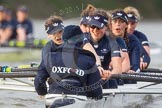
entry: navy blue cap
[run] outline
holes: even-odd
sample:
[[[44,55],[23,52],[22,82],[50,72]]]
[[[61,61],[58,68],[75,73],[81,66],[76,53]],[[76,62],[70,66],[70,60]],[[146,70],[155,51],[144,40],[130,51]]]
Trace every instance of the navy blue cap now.
[[[0,6],[0,11],[5,11],[5,7],[4,6]]]
[[[91,26],[95,26],[101,29],[108,24],[108,18],[105,17],[101,15],[98,14],[96,15],[91,16],[90,20],[89,21],[89,25]]]
[[[128,18],[128,21],[137,22],[138,22],[138,20],[137,16],[133,15],[135,14],[129,13],[127,14]]]
[[[62,39],[65,41],[77,35],[79,35],[83,34],[83,33],[80,28],[79,26],[73,25],[68,25],[70,26],[66,26],[62,35]]]
[[[60,20],[52,24],[48,25],[46,30],[47,34],[54,34],[62,30],[64,30],[64,26],[62,21]]]
[[[88,22],[90,18],[90,16],[82,16],[80,23],[81,24],[88,24]]]
[[[112,14],[111,16],[112,20],[115,19],[120,18],[126,22],[127,24],[128,22],[128,18],[127,14],[123,11],[117,11],[113,13]]]
[[[25,6],[20,6],[20,8],[19,6],[17,10],[23,12],[27,13],[28,12],[28,8]]]

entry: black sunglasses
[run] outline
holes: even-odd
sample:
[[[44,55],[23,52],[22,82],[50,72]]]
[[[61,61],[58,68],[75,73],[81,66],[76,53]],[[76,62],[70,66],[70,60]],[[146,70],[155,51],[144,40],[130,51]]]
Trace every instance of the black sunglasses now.
[[[87,24],[83,24],[83,26],[88,27],[90,26]]]
[[[91,27],[90,25],[90,28],[94,29],[97,28],[95,29],[100,30],[100,28],[96,26],[92,25]]]

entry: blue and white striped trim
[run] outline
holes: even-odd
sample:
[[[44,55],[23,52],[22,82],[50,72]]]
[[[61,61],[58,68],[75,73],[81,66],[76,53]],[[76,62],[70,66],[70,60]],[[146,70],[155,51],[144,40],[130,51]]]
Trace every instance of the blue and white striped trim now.
[[[139,67],[135,72],[139,73],[140,71]]]
[[[123,52],[127,52],[127,49],[122,49]]]
[[[149,44],[149,42],[147,41],[142,41],[142,44]]]
[[[113,51],[113,53],[120,53],[120,51]]]

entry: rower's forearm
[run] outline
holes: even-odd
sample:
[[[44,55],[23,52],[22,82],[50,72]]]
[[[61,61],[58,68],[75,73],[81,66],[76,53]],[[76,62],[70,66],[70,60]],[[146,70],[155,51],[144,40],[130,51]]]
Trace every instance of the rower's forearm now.
[[[40,95],[46,95],[47,93],[47,89],[46,82],[43,81],[43,80],[36,76],[34,81],[35,89],[39,96]]]
[[[99,56],[98,55],[94,56],[96,57],[96,64],[101,66],[101,62]]]
[[[122,65],[122,72],[128,72],[130,69],[130,63],[126,62],[123,62]]]
[[[114,69],[110,72],[113,74],[121,74],[122,73],[122,69],[121,68],[119,69]]]

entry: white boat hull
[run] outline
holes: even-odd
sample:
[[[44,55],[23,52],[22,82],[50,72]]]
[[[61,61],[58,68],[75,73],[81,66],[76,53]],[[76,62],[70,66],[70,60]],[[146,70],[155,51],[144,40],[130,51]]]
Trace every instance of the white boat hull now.
[[[142,87],[152,84],[154,84],[155,83],[147,82],[139,82],[136,84],[126,84],[123,86],[119,86],[119,88],[117,89],[109,89],[103,90],[104,96],[104,98],[100,100],[96,101],[96,100],[87,99],[85,96],[71,95],[67,95],[66,98],[73,99],[75,100],[75,104],[74,102],[73,104],[61,107],[62,108],[76,108],[74,107],[81,108],[108,108],[106,107],[113,108],[129,108],[129,106],[135,106],[132,108],[140,106],[144,106],[150,105],[150,101],[152,101],[152,102],[160,97],[162,97],[162,84],[161,84],[150,86],[143,88]],[[31,85],[25,84],[24,83],[11,80],[7,80],[9,79],[0,82],[0,89],[17,90],[22,91],[35,92],[35,89]],[[57,94],[53,94],[51,95],[46,95],[46,104],[52,104],[55,99],[65,98],[65,95]],[[161,103],[160,99],[155,102],[159,102]],[[154,108],[156,107],[151,107],[149,106],[149,108]],[[146,107],[140,107],[143,108],[148,108]],[[30,82],[33,83],[33,81]],[[143,89],[138,89],[141,88]]]

